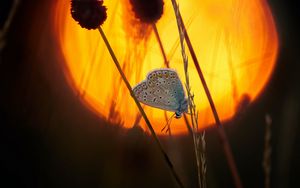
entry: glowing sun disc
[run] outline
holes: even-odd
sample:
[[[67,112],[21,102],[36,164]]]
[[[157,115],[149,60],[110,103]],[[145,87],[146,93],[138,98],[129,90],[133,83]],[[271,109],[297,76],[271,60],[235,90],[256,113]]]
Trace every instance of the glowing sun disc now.
[[[253,101],[260,93],[269,79],[275,65],[278,46],[278,37],[272,15],[266,2],[262,0],[247,1],[243,0],[192,0],[188,1],[179,0],[179,6],[190,37],[219,114],[223,121],[233,117],[238,106],[246,101]],[[53,27],[65,59],[63,67],[67,79],[78,96],[89,108],[110,121],[121,124],[128,128],[132,127],[136,121],[139,113],[129,93],[121,79],[97,30],[84,30],[71,18],[70,9],[70,1],[56,1],[54,5],[54,12]],[[108,9],[108,18],[104,24],[103,28],[132,86],[144,79],[149,71],[153,69],[165,67],[159,46],[150,26],[142,24],[135,18],[128,0],[112,0],[104,2]],[[163,17],[156,24],[171,67],[176,69],[180,77],[184,81],[183,66],[175,17],[170,1],[165,1]],[[192,88],[195,95],[195,102],[199,111],[199,124],[203,128],[213,124],[214,120],[206,97],[191,58],[189,56],[189,70]],[[149,107],[144,108],[158,134],[166,122],[164,111]],[[171,125],[172,135],[187,132],[184,120],[173,120]],[[146,129],[145,123],[141,119],[140,124]]]

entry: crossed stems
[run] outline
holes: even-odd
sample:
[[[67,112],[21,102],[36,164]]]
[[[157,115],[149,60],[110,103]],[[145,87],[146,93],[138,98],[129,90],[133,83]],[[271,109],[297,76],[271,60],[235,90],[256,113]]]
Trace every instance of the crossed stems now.
[[[236,188],[243,188],[242,183],[239,176],[235,162],[229,142],[219,117],[213,100],[208,87],[201,69],[197,58],[193,48],[187,32],[181,15],[178,6],[176,2],[176,0],[171,0],[173,6],[175,10],[178,10],[178,19],[180,20],[183,31],[184,37],[189,50],[195,66],[199,76],[210,105],[212,111],[214,116],[215,122],[218,128],[217,130],[218,132],[219,138],[225,154],[234,182]]]
[[[160,151],[164,157],[165,160],[168,166],[171,173],[174,177],[179,187],[184,188],[184,186],[181,180],[176,172],[170,159],[165,151],[162,146],[150,122],[148,118],[141,105],[137,99],[133,91],[131,86],[122,70],[122,69],[110,45],[108,41],[104,32],[100,26],[99,25],[98,29],[102,37],[115,64],[126,86],[135,102],[149,129],[155,141],[158,146]]]

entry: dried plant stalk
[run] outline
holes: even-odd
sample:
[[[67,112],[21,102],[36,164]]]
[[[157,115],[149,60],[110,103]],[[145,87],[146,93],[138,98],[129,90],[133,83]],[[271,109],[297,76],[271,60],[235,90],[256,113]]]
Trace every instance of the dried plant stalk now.
[[[183,188],[184,186],[181,180],[176,172],[170,159],[165,151],[162,146],[150,122],[148,118],[141,105],[137,99],[133,91],[131,86],[122,70],[122,69],[110,45],[108,41],[104,32],[100,26],[99,25],[98,29],[102,37],[114,62],[126,86],[135,102],[149,129],[155,141],[158,146],[160,151],[164,157],[165,160],[168,166],[171,173],[175,179],[179,187]]]
[[[270,188],[270,182],[271,164],[271,154],[272,150],[271,141],[271,128],[272,120],[270,116],[271,115],[266,114],[265,119],[266,123],[265,134],[264,142],[265,140],[264,146],[263,161],[262,166],[263,166],[265,182],[265,188]]]
[[[3,27],[0,31],[0,52],[1,52],[5,45],[5,37],[11,25],[13,19],[17,11],[18,7],[20,3],[20,0],[14,0],[13,5],[12,3],[12,8],[10,10],[7,20],[5,22]]]
[[[184,41],[184,28],[182,27],[182,23],[179,14],[179,10],[178,5],[174,2],[176,1],[172,1],[173,7],[175,12],[179,33],[181,48],[182,55],[183,59],[185,75],[186,83],[186,87],[188,98],[189,107],[191,120],[192,124],[192,132],[194,147],[196,159],[198,176],[198,182],[199,188],[206,188],[206,162],[205,151],[206,147],[205,136],[205,132],[203,131],[202,133],[198,133],[198,114],[196,111],[196,106],[194,102],[194,96],[191,92],[191,89],[189,81],[188,66],[188,60],[187,56],[185,52]]]
[[[154,33],[159,45],[162,55],[164,59],[164,62],[167,68],[169,68],[169,62],[166,55],[162,42],[160,37],[155,23],[153,23],[152,26]]]
[[[153,23],[152,26],[154,33],[160,48],[160,50],[162,54],[164,61],[165,66],[168,68],[170,68],[170,63],[166,55],[161,39],[159,34],[155,23]],[[183,114],[185,122],[190,134],[192,134],[190,130],[191,130],[191,127],[188,121],[187,122],[187,118],[186,114]],[[166,117],[166,113],[165,111],[165,115]],[[170,132],[169,133],[170,135]]]
[[[188,48],[192,58],[203,87],[208,100],[218,129],[217,128],[219,138],[223,148],[225,156],[233,178],[234,182],[236,188],[243,188],[242,183],[238,172],[237,169],[233,155],[225,132],[219,117],[213,100],[208,87],[201,69],[195,53],[190,40],[187,32],[181,15],[176,3],[176,0],[171,0],[173,5],[174,9],[178,8],[177,19],[181,21],[180,22],[183,29],[183,34]]]

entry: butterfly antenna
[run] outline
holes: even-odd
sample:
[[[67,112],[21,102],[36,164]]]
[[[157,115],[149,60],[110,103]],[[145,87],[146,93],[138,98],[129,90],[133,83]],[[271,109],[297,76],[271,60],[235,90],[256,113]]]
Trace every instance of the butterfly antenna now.
[[[165,129],[165,133],[166,132],[170,131],[170,125],[172,120],[175,115],[175,112],[168,120],[166,124],[161,130],[162,133]]]

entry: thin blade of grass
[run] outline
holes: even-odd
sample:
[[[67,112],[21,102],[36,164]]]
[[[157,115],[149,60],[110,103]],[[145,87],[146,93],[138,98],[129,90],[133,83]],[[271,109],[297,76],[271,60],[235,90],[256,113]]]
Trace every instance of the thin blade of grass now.
[[[171,0],[174,8],[174,10],[178,10],[177,12],[178,12],[177,18],[181,24],[183,31],[184,37],[189,50],[195,66],[200,79],[209,102],[215,120],[216,126],[217,124],[218,129],[217,129],[221,145],[222,145],[226,159],[232,175],[234,183],[236,188],[243,188],[242,184],[236,165],[226,134],[219,117],[213,100],[208,87],[202,71],[200,67],[199,63],[187,32],[181,15],[179,10],[176,3],[176,0]]]
[[[182,56],[184,65],[185,76],[186,80],[186,88],[188,97],[188,101],[192,125],[192,132],[194,147],[196,160],[197,168],[198,180],[198,184],[199,188],[206,188],[206,166],[205,147],[206,143],[205,142],[205,133],[198,134],[198,116],[196,112],[196,106],[194,102],[194,96],[191,92],[190,81],[189,83],[188,64],[188,60],[187,56],[185,52],[184,39],[184,29],[182,26],[182,21],[179,16],[179,10],[178,5],[174,2],[176,1],[172,1],[172,2],[176,17],[180,40]]]

